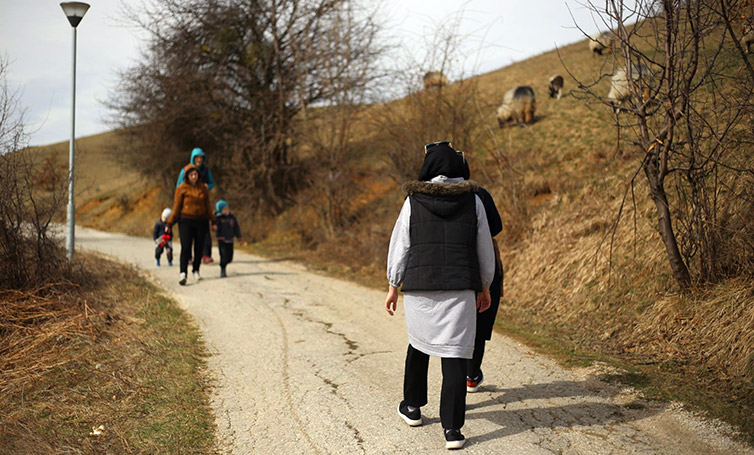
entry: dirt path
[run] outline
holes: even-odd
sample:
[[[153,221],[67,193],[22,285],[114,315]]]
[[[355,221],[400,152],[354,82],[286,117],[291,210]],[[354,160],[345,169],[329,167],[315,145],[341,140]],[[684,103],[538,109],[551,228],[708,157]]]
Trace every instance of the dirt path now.
[[[177,266],[156,268],[153,262],[153,245],[150,240],[83,229],[77,230],[77,247],[90,248],[129,262],[153,275],[197,320],[212,354],[208,364],[218,383],[213,398],[222,452],[237,454],[301,454],[446,453],[439,420],[439,360],[431,360],[429,405],[422,409],[426,423],[417,429],[406,426],[395,411],[402,394],[402,371],[407,339],[400,305],[396,317],[389,317],[383,308],[384,293],[308,272],[300,264],[272,261],[237,252],[227,279],[219,279],[218,265],[202,266],[203,281],[179,287]],[[496,334],[490,342],[483,367],[486,381],[480,392],[467,396],[466,453],[475,454],[754,454],[752,450],[729,440],[722,429],[693,417],[676,406],[641,401],[631,392],[597,380],[591,370],[566,370],[514,341]]]

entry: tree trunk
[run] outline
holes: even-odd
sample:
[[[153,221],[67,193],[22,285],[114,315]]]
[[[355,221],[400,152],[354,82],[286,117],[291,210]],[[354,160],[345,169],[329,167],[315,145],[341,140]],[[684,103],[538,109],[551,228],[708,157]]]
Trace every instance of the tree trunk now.
[[[681,289],[685,290],[690,286],[691,280],[688,269],[681,256],[675,234],[672,227],[670,210],[664,186],[658,178],[657,160],[648,159],[643,166],[650,188],[652,198],[656,205],[658,217],[658,226],[661,237],[666,249],[669,262],[673,275]]]

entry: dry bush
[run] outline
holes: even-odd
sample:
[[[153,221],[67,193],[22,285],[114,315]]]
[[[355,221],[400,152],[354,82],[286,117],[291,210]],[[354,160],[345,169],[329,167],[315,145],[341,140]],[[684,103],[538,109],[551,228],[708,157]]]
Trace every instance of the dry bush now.
[[[0,288],[11,289],[27,289],[63,279],[69,267],[64,251],[56,238],[51,225],[56,216],[61,214],[64,193],[61,186],[61,178],[52,178],[50,187],[40,190],[36,182],[41,181],[33,162],[25,152],[14,152],[0,155],[0,234],[0,262],[4,265],[0,271]]]

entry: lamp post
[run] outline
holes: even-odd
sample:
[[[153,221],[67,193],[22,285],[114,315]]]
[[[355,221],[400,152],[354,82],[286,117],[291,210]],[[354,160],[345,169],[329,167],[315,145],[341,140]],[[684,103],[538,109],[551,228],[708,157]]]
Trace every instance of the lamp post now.
[[[69,173],[68,177],[69,188],[67,212],[67,231],[66,246],[68,259],[71,260],[74,254],[75,222],[74,187],[74,168],[75,146],[75,109],[76,87],[76,49],[77,27],[90,7],[89,4],[81,2],[62,2],[60,4],[72,27],[73,34],[72,47],[72,90],[71,113],[71,133],[69,147]]]

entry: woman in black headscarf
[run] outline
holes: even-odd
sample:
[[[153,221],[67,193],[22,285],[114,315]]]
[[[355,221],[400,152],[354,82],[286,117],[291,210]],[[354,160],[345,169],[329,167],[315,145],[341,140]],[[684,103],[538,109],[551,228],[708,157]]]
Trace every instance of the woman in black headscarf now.
[[[494,273],[494,252],[484,207],[476,192],[477,184],[464,179],[464,164],[448,141],[425,145],[425,158],[418,179],[403,186],[407,196],[391,236],[387,272],[389,288],[385,303],[386,311],[393,316],[396,306],[399,286],[404,293],[404,310],[409,340],[404,377],[404,396],[398,408],[399,415],[412,427],[422,424],[420,408],[427,404],[427,372],[429,355],[442,357],[443,382],[441,394],[440,413],[447,448],[461,448],[466,441],[460,430],[465,421],[466,375],[467,361],[473,356],[477,309],[485,311],[490,303],[489,289]]]

